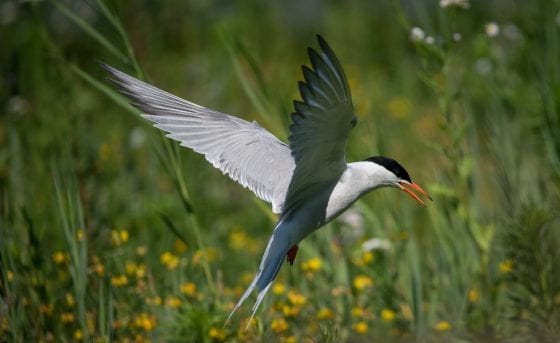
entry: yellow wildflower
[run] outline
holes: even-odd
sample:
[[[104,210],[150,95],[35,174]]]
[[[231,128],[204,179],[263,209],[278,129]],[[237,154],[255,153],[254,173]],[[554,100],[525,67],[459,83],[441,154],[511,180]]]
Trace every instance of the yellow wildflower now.
[[[137,265],[135,262],[130,261],[126,261],[125,266],[126,273],[130,275],[134,275],[136,273]]]
[[[61,264],[67,261],[69,258],[68,254],[61,251],[55,251],[57,252],[53,253],[52,258],[56,265],[57,264]]]
[[[128,231],[124,230],[120,230],[119,232],[119,236],[122,243],[123,243],[127,242],[129,238],[129,234]]]
[[[234,230],[229,236],[229,247],[234,250],[238,250],[245,249],[247,245],[249,238],[245,232],[240,230]]]
[[[78,241],[82,241],[84,238],[84,231],[82,229],[78,229],[80,230],[77,230],[76,237]]]
[[[155,327],[156,323],[156,319],[154,315],[151,315],[147,313],[140,313],[142,314],[136,316],[135,321],[134,321],[136,326],[143,329],[145,331],[152,331]]]
[[[226,333],[224,329],[222,328],[211,327],[208,332],[208,337],[209,337],[214,340],[220,341],[224,341],[226,337]]]
[[[111,233],[111,241],[113,245],[118,246],[123,244],[127,242],[129,238],[129,234],[128,231],[124,230],[112,230]]]
[[[369,276],[363,275],[357,275],[353,280],[353,286],[359,291],[370,287],[373,286],[373,281]]]
[[[289,336],[282,340],[283,343],[295,343],[297,342],[297,338],[295,336],[291,335],[292,336]]]
[[[353,325],[355,331],[360,334],[362,335],[368,332],[368,325],[366,322],[362,321],[361,321]]]
[[[302,293],[297,293],[293,291],[290,291],[288,294],[288,300],[294,305],[301,306],[306,304],[307,300],[304,295],[300,294]]]
[[[322,264],[321,259],[316,257],[308,260],[302,263],[301,266],[302,271],[307,272],[312,272],[310,273],[316,272],[321,269]]]
[[[351,313],[352,317],[354,317],[359,318],[364,316],[365,312],[363,308],[359,307],[354,307],[351,309]]]
[[[293,306],[286,305],[282,306],[282,312],[285,317],[295,317],[299,314],[300,310],[300,308],[296,306]]]
[[[179,308],[182,304],[182,300],[177,297],[173,296],[169,296],[166,300],[166,305],[171,308]]]
[[[289,327],[287,322],[284,318],[280,318],[278,319],[274,319],[271,323],[271,328],[274,332],[278,333],[286,331],[288,328]]]
[[[478,301],[480,296],[477,290],[475,289],[470,289],[468,292],[468,298],[469,302],[474,303]]]
[[[371,251],[367,251],[362,253],[362,259],[361,257],[363,264],[365,264],[366,265],[371,263],[373,260],[374,256],[372,252]]]
[[[77,329],[74,333],[74,339],[77,340],[82,340],[83,338],[83,334],[81,330],[79,329]]]
[[[65,299],[68,306],[73,307],[75,304],[75,300],[72,294],[70,293],[66,293],[65,295]]]
[[[275,282],[277,283],[273,284],[272,292],[277,295],[283,294],[285,292],[285,288],[284,284],[280,282]]]
[[[503,261],[502,261],[499,266],[500,272],[504,273],[505,274],[510,273],[513,269],[513,261],[512,261],[508,259]]]
[[[52,315],[53,310],[54,308],[53,304],[41,304],[39,307],[39,312],[45,314],[49,316]]]
[[[447,331],[451,329],[451,325],[449,322],[445,321],[440,321],[435,325],[435,329],[438,331]]]
[[[111,277],[111,283],[113,286],[120,287],[126,285],[128,282],[128,278],[125,276],[127,275],[118,275],[120,276]]]
[[[390,322],[394,320],[396,316],[396,313],[390,309],[389,309],[386,308],[381,311],[381,316],[382,320],[386,322]]]
[[[147,252],[147,247],[145,246],[138,246],[136,249],[136,253],[140,256],[144,256]]]
[[[100,276],[103,276],[105,271],[104,266],[102,263],[98,262],[94,264],[93,269],[96,274]]]
[[[329,319],[327,320],[333,319],[333,311],[328,308],[322,308],[317,312],[317,316],[316,316],[318,320],[324,320]]]
[[[169,252],[165,252],[160,256],[160,260],[162,264],[166,266],[169,270],[173,270],[174,269],[178,266],[179,262],[179,258],[175,255]]]
[[[136,277],[139,278],[143,278],[146,274],[146,266],[143,264],[137,264],[136,267]]]
[[[186,295],[190,297],[194,297],[197,293],[197,287],[195,283],[191,282],[188,282],[181,285],[181,292]]]
[[[69,323],[74,322],[75,318],[74,314],[71,312],[65,312],[61,314],[60,318],[63,323]]]

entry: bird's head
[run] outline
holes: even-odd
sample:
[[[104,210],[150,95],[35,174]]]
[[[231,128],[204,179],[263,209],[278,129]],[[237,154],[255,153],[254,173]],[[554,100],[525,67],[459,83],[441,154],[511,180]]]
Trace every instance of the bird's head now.
[[[379,175],[380,179],[379,182],[386,186],[398,188],[405,192],[416,201],[425,206],[424,201],[415,192],[432,200],[430,196],[418,185],[412,181],[408,173],[403,166],[393,159],[381,156],[374,156],[365,160],[374,163],[381,167],[382,175]]]

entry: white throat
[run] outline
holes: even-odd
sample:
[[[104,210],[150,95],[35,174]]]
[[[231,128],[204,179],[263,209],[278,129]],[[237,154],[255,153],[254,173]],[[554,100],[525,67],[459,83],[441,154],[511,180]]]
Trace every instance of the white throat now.
[[[388,186],[394,186],[397,181],[397,177],[391,172],[381,165],[367,161],[361,161],[348,164],[338,183],[333,190],[329,199],[326,213],[328,222],[333,219],[350,206],[361,196],[366,193],[377,188]]]

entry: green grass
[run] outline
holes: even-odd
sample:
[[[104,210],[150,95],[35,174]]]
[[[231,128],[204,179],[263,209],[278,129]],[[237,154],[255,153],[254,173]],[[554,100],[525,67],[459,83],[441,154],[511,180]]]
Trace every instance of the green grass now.
[[[560,340],[560,44],[559,2],[471,4],[469,9],[439,7],[439,2],[362,2],[318,5],[296,2],[226,4],[198,2],[179,4],[36,1],[0,4],[0,76],[0,341],[196,341],[369,341],[373,338],[400,341],[525,341],[552,342]],[[435,199],[424,209],[397,191],[386,189],[368,194],[354,206],[352,213],[313,234],[303,242],[294,267],[284,266],[275,285],[248,330],[244,330],[251,306],[251,300],[224,326],[225,317],[253,276],[276,218],[265,204],[211,167],[202,157],[166,139],[141,118],[111,86],[97,61],[104,61],[196,103],[256,121],[285,140],[293,98],[298,98],[296,81],[302,78],[299,65],[307,63],[306,46],[314,45],[317,32],[325,37],[337,54],[348,74],[359,121],[348,146],[349,161],[381,153],[402,162],[415,180]],[[390,243],[392,249],[363,252],[360,244],[374,237]],[[411,28],[420,27],[435,43],[411,40]],[[486,33],[490,21],[501,28],[495,37]]]

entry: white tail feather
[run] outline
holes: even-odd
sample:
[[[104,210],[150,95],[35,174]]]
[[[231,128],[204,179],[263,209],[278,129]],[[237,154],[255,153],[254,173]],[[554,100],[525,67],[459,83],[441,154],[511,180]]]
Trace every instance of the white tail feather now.
[[[250,324],[259,306],[269,289],[273,281],[277,275],[281,266],[285,259],[290,245],[288,240],[280,234],[279,236],[281,222],[279,222],[276,227],[270,239],[263,255],[259,269],[254,279],[236,304],[226,320],[226,324],[227,324],[237,309],[240,307],[253,291],[256,287],[259,291],[256,302],[252,308],[252,313],[248,325]]]

